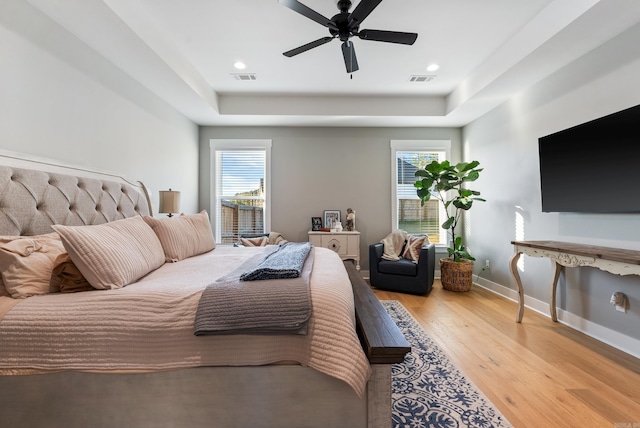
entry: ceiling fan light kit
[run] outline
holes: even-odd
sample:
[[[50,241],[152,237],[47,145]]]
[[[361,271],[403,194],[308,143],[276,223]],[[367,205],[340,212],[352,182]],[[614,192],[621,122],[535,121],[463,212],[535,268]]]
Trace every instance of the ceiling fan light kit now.
[[[356,36],[363,40],[412,45],[416,40],[418,35],[414,33],[367,29],[359,30],[361,23],[383,0],[361,0],[352,13],[348,12],[352,4],[350,0],[338,0],[337,7],[341,11],[330,19],[313,10],[296,0],[279,0],[279,3],[300,14],[328,28],[331,35],[316,40],[283,53],[286,57],[292,57],[316,47],[323,45],[338,37],[342,44],[342,51],[347,73],[352,73],[359,69],[354,46],[350,38]]]

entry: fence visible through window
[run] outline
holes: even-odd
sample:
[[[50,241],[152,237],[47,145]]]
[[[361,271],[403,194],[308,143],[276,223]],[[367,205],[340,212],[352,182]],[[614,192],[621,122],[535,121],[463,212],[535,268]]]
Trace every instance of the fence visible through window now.
[[[440,217],[439,212],[440,208],[438,200],[429,200],[422,208],[420,200],[410,199],[400,199],[398,202],[398,228],[412,234],[425,234],[429,236],[429,241],[435,244],[440,243]]]
[[[255,205],[246,205],[235,201],[223,200],[221,206],[222,221],[220,242],[230,244],[239,242],[240,236],[244,235],[259,234],[264,232],[264,217],[262,201],[247,201],[259,203],[259,206]]]

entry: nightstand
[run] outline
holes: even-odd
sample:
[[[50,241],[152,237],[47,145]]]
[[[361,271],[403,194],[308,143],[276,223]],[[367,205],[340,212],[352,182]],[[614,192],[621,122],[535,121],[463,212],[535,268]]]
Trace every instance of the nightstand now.
[[[338,253],[342,260],[354,260],[357,270],[360,270],[360,232],[356,231],[328,232],[308,231],[309,240],[314,246],[328,248]]]

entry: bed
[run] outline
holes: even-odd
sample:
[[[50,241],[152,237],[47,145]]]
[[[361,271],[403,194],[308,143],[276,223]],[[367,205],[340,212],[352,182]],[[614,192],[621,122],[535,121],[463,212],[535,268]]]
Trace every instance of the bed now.
[[[339,427],[388,427],[391,423],[391,364],[403,361],[409,346],[350,261],[343,262],[335,253],[323,248],[313,248],[313,266],[310,275],[312,310],[307,334],[226,334],[200,337],[193,334],[194,311],[205,288],[214,280],[234,273],[243,263],[260,258],[265,249],[216,245],[214,249],[154,267],[124,287],[93,289],[68,294],[54,290],[24,298],[12,298],[6,290],[21,290],[8,284],[0,294],[0,402],[3,425],[21,427]],[[4,152],[0,156],[0,236],[29,236],[60,235],[86,229],[72,226],[96,225],[100,228],[137,224],[152,214],[150,199],[144,186],[113,175]],[[97,275],[100,282],[109,275]]]

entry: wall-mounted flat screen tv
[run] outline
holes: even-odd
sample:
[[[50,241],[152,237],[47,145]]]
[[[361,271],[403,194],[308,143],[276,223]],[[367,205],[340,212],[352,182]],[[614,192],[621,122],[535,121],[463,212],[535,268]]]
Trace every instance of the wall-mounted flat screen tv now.
[[[594,213],[615,212],[619,213],[640,212],[640,105],[567,129],[539,138],[539,150],[542,208],[543,212],[586,212]]]

